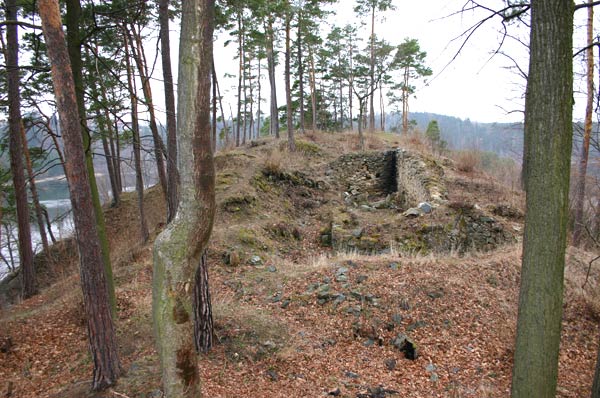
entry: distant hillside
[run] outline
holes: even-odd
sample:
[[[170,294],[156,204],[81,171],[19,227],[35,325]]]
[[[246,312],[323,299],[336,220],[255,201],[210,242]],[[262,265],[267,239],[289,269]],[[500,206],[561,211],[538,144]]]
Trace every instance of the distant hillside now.
[[[474,122],[468,119],[464,120],[456,117],[430,113],[416,112],[410,114],[410,119],[416,121],[418,129],[425,131],[430,121],[437,120],[440,128],[442,137],[452,149],[475,149],[493,152],[501,156],[518,159],[521,157],[523,142],[523,125],[519,123],[486,123]],[[401,124],[400,115],[391,115],[387,118],[387,125],[390,129]]]

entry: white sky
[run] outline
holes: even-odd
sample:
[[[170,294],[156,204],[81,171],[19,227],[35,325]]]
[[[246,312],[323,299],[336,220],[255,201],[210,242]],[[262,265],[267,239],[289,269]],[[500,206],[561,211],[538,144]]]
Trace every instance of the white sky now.
[[[376,34],[394,45],[400,44],[406,37],[418,39],[422,50],[427,52],[426,64],[434,70],[428,84],[418,84],[416,97],[410,100],[410,112],[429,112],[449,115],[481,122],[513,122],[522,120],[523,96],[525,81],[509,68],[513,62],[503,55],[491,56],[502,39],[500,18],[496,17],[479,28],[455,60],[450,63],[463,41],[458,36],[488,14],[481,10],[449,16],[461,10],[468,0],[394,0],[395,10],[384,12],[376,25]],[[221,94],[225,96],[225,114],[229,115],[229,102],[235,111],[235,89],[237,77],[226,79],[222,76],[227,73],[237,76],[236,43],[223,48],[223,41],[231,38],[227,32],[219,32],[215,48],[215,61],[220,81]],[[334,12],[327,22],[342,26],[348,23],[361,22],[353,12],[355,0],[341,0],[331,7]],[[523,70],[527,71],[527,52],[524,46],[508,38],[501,49],[518,61]],[[586,10],[576,12],[576,31],[574,45],[577,50],[585,45],[585,25]],[[574,117],[577,121],[583,118],[585,93],[576,92],[586,86],[575,76],[576,102]],[[176,74],[178,38],[179,31],[176,20],[172,25],[171,39],[173,66]],[[277,70],[279,106],[283,105],[285,100],[283,89],[283,63],[281,58]],[[510,25],[509,33],[524,40],[528,38],[528,28]],[[268,96],[268,79],[266,75],[266,62],[263,62],[263,99]],[[500,0],[482,0],[490,8],[501,8],[504,2]],[[370,21],[366,20],[367,24],[360,34],[363,38],[369,37]],[[162,97],[162,84],[156,80],[156,96]],[[330,31],[330,25],[322,24],[322,37]],[[581,57],[575,60],[575,68],[581,70]],[[155,78],[161,79],[160,63],[158,63]],[[268,103],[264,103],[262,107],[264,114],[268,113]],[[157,106],[162,107],[163,99],[157,97]],[[596,17],[595,26],[600,26]],[[156,45],[150,44],[148,50]]]

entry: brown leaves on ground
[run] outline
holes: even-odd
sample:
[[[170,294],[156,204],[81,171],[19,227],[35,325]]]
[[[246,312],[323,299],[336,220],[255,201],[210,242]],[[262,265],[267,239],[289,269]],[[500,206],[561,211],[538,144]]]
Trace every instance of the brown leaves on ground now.
[[[312,199],[322,204],[316,208],[294,207],[307,192],[283,185],[254,186],[250,183],[276,146],[269,144],[248,149],[246,154],[224,153],[218,161],[222,163],[218,201],[242,192],[256,194],[257,201],[244,211],[219,214],[209,257],[217,342],[213,352],[200,358],[200,375],[204,397],[309,397],[330,396],[353,397],[504,397],[509,396],[518,295],[520,251],[518,244],[485,254],[413,256],[394,252],[377,256],[335,255],[319,245],[320,231],[339,193],[323,192]],[[109,210],[106,215],[116,280],[119,311],[117,322],[121,359],[127,373],[114,388],[98,395],[89,392],[92,371],[77,273],[71,274],[38,295],[0,314],[0,398],[151,397],[160,397],[160,369],[152,338],[151,295],[152,245],[138,246],[135,198],[124,194],[122,208]],[[587,397],[591,385],[598,340],[595,295],[589,293],[597,289],[598,270],[594,267],[589,285],[582,290],[589,253],[571,249],[568,258],[558,397]],[[483,207],[502,201],[518,207],[522,197],[474,175],[467,178],[448,169],[450,200]],[[308,138],[322,149],[325,157],[308,161],[300,155],[284,155],[277,167],[301,170],[313,179],[326,170],[325,163],[344,150],[337,135],[315,134]],[[160,227],[165,207],[158,189],[152,189],[146,196],[150,225]],[[401,334],[416,343],[418,358],[410,361],[392,342]],[[239,264],[224,265],[223,252],[235,249],[240,256]],[[251,253],[259,253],[264,264],[250,267],[246,261]],[[374,147],[385,146],[375,135],[369,140]],[[284,226],[298,230],[298,237],[286,234]],[[520,220],[510,220],[517,227]]]

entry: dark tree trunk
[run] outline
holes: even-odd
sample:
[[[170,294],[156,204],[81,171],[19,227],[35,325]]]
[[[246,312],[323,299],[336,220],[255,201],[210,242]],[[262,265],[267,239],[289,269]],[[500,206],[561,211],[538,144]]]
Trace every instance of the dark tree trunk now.
[[[285,43],[285,71],[286,99],[287,121],[288,145],[288,149],[292,152],[296,151],[293,127],[292,102],[291,98],[290,65],[290,32],[291,16],[286,14],[285,28],[286,32]]]
[[[274,35],[271,17],[268,17],[268,21],[266,25],[267,39],[267,44],[266,49],[267,53],[268,71],[270,86],[270,134],[275,135],[278,140],[279,138],[279,119],[277,103],[276,81],[275,74],[275,65],[274,42]]]
[[[36,219],[44,252],[49,264],[52,264],[52,259],[49,257],[50,255],[48,238],[46,234],[42,208],[40,203],[31,159],[26,136],[25,129],[22,123],[20,128],[23,153],[25,159],[25,163],[28,176],[29,186],[36,215]]]
[[[161,45],[161,55],[163,74],[165,98],[167,133],[167,224],[173,219],[177,210],[179,177],[177,167],[177,151],[176,118],[174,88],[170,54],[169,19],[168,11],[169,5],[169,0],[160,0],[159,5],[159,14]]]
[[[317,128],[317,101],[315,68],[314,63],[314,58],[311,47],[309,47],[310,70],[309,75],[311,94],[311,99],[312,121],[312,133],[316,132]]]
[[[212,309],[209,286],[208,273],[207,250],[205,250],[201,258],[201,260],[195,275],[195,282],[193,307],[195,323],[194,324],[194,333],[196,345],[196,351],[200,353],[205,353],[209,352],[213,344],[213,322]]]
[[[115,207],[119,206],[120,202],[120,191],[118,187],[116,174],[114,168],[114,162],[112,158],[112,154],[107,137],[108,133],[108,129],[110,129],[110,120],[106,121],[98,111],[96,115],[96,118],[100,132],[106,163],[107,170],[113,198],[112,199],[112,206]]]
[[[132,133],[134,160],[134,165],[136,177],[136,188],[138,203],[138,207],[140,223],[140,238],[142,243],[146,243],[149,237],[149,233],[145,216],[144,203],[144,190],[143,175],[141,157],[141,147],[138,117],[138,105],[132,67],[129,60],[129,44],[133,45],[126,36],[124,38],[126,59],[126,65],[131,105]]]
[[[261,124],[261,104],[262,98],[261,71],[261,59],[262,58],[258,57],[258,78],[257,76],[258,84],[258,89],[257,122],[257,129],[256,136],[257,140],[260,136]]]
[[[86,168],[92,196],[97,227],[97,232],[99,236],[106,276],[106,280],[111,308],[114,314],[116,314],[116,300],[110,255],[108,241],[106,234],[105,222],[97,185],[94,168],[91,136],[87,127],[87,121],[84,93],[84,85],[82,71],[82,62],[80,28],[79,26],[81,13],[81,9],[80,0],[66,0],[66,10],[67,42],[71,71],[73,77],[77,109],[81,126],[79,130],[82,134],[82,142],[86,163]]]
[[[374,100],[375,86],[374,88],[375,82],[375,5],[373,5],[372,10],[372,27],[371,31],[370,66],[370,89],[371,93],[369,97],[369,132],[373,134],[375,127]]]
[[[572,113],[573,83],[572,44],[574,3],[570,0],[532,0],[531,5],[530,59],[525,106],[525,139],[527,152],[526,211],[519,305],[512,385],[512,398],[534,397],[545,398],[555,397],[557,382],[563,296],[564,270],[568,213],[568,198],[572,141]]]
[[[214,67],[214,62],[211,66],[211,74],[212,96],[212,105],[211,109],[212,113],[212,121],[211,125],[212,131],[212,147],[213,153],[216,152],[217,146],[217,80],[216,71]]]
[[[117,350],[117,345],[111,312],[111,306],[101,246],[97,228],[91,189],[87,172],[73,76],[63,33],[58,0],[38,0],[38,6],[48,50],[48,54],[52,67],[52,77],[63,136],[65,156],[67,160],[65,167],[72,205],[76,239],[79,251],[81,283],[84,301],[92,360],[94,366],[92,386],[94,390],[101,390],[116,383],[121,371]]]
[[[595,369],[593,382],[591,394],[591,398],[600,398],[600,347],[599,345],[598,349]]]
[[[305,118],[304,99],[304,74],[302,52],[302,13],[300,10],[298,17],[298,28],[297,47],[298,45],[297,54],[298,69],[299,89],[299,113],[300,121],[299,125],[300,133],[304,133]]]
[[[587,32],[587,43],[588,47],[586,51],[587,71],[587,98],[584,128],[584,136],[582,144],[580,161],[575,194],[575,215],[573,235],[573,246],[580,246],[585,227],[584,222],[584,205],[586,186],[587,167],[589,156],[589,149],[593,125],[592,120],[593,112],[594,90],[594,57],[593,53],[594,47],[593,38],[593,8],[591,5],[588,9]]]
[[[216,88],[220,111],[223,125],[223,129],[225,137],[225,146],[229,145],[229,128],[228,128],[223,108],[219,85],[216,71],[214,61],[212,63],[212,74]]]
[[[33,252],[31,242],[31,236],[27,189],[24,172],[23,154],[22,125],[20,106],[20,91],[18,53],[18,28],[16,24],[7,25],[7,52],[6,56],[7,72],[7,83],[9,106],[9,148],[11,169],[16,203],[20,262],[22,277],[22,292],[23,298],[28,298],[37,293],[35,271],[33,261]],[[6,0],[6,19],[11,20],[17,20],[17,7],[16,0]]]
[[[238,79],[237,102],[237,111],[236,134],[236,147],[240,146],[240,136],[241,118],[242,86],[243,72],[244,74],[243,63],[243,54],[242,25],[242,16],[241,11],[238,11],[238,42],[239,74]]]
[[[142,89],[146,105],[149,115],[149,124],[153,139],[155,160],[156,160],[157,173],[161,188],[165,197],[168,202],[168,190],[167,177],[165,173],[165,159],[166,149],[158,131],[153,102],[153,97],[150,84],[150,78],[145,55],[140,34],[132,23],[131,28],[128,32],[130,36],[131,54],[135,60],[142,84]]]

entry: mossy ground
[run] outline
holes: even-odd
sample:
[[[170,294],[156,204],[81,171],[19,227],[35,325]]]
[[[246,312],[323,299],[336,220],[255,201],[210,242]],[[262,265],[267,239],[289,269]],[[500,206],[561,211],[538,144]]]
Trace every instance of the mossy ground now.
[[[407,219],[394,209],[366,211],[347,206],[329,167],[334,158],[357,149],[356,134],[315,133],[302,138],[306,148],[295,154],[281,152],[280,144],[270,140],[264,145],[220,153],[216,156],[218,213],[209,251],[210,276],[217,342],[213,352],[199,358],[203,395],[214,397],[240,397],[251,396],[292,397],[323,396],[339,387],[342,396],[351,397],[380,385],[409,397],[503,397],[508,395],[517,307],[520,249],[518,243],[483,252],[437,254],[424,248],[421,236],[440,225],[448,229],[458,212],[479,208],[485,215],[491,214],[518,236],[522,220],[504,211],[492,214],[500,203],[522,209],[523,194],[506,188],[480,172],[463,173],[441,158],[449,205],[421,218]],[[10,388],[17,397],[160,397],[160,369],[153,343],[151,312],[152,241],[164,226],[164,205],[159,188],[152,188],[146,194],[146,207],[152,234],[148,245],[139,245],[135,195],[126,194],[120,208],[107,210],[106,216],[116,280],[118,303],[117,327],[122,364],[127,373],[113,389],[100,394],[89,394],[91,370],[74,254],[64,257],[58,281],[42,290],[41,294],[0,313],[0,343],[10,337],[13,348],[0,354],[0,397]],[[581,289],[592,253],[571,249],[568,256],[563,343],[560,358],[559,397],[588,396],[597,346],[597,267],[592,269],[590,284]],[[335,218],[350,231],[360,226],[365,238],[385,243],[387,249],[376,255],[363,255],[354,250],[338,254],[321,241]],[[418,344],[419,357],[411,362],[390,343],[399,333],[405,333]],[[398,135],[367,135],[367,146],[373,150],[383,150],[400,142]],[[233,267],[224,261],[233,250],[240,259]],[[247,260],[256,255],[262,258],[261,265],[251,266]]]

